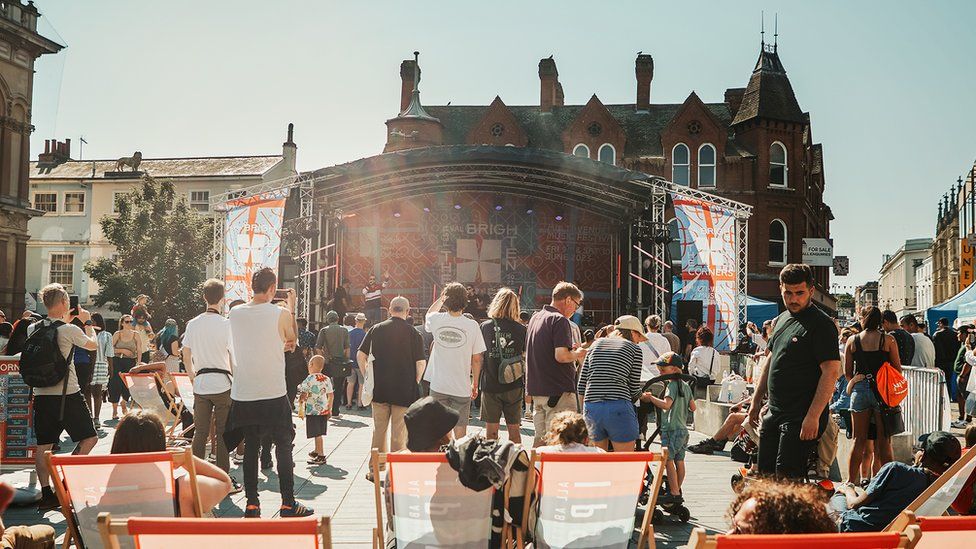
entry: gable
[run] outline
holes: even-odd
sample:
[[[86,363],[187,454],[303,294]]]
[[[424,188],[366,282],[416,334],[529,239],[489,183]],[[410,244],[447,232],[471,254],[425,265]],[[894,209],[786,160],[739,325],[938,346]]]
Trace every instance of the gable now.
[[[521,147],[528,146],[528,136],[517,119],[512,112],[504,103],[499,96],[496,96],[481,118],[469,131],[466,137],[466,142],[470,144],[483,144],[497,146],[513,145]]]
[[[615,148],[617,163],[622,159],[627,136],[622,126],[602,103],[595,93],[588,102],[579,112],[575,118],[562,133],[564,152],[571,153],[578,144],[585,144],[589,149],[591,158],[596,159],[600,147],[607,142]]]

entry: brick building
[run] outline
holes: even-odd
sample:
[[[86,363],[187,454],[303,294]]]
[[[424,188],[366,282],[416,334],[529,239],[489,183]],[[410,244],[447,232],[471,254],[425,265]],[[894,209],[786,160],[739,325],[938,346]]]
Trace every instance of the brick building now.
[[[547,149],[580,156],[657,176],[755,206],[749,226],[749,295],[779,303],[777,274],[784,264],[801,261],[801,245],[804,238],[830,238],[831,209],[823,202],[824,174],[822,146],[814,141],[809,114],[800,108],[775,45],[762,44],[759,57],[745,88],[728,88],[721,103],[705,103],[692,91],[681,105],[652,103],[654,64],[651,55],[639,54],[635,63],[636,86],[634,103],[606,104],[594,94],[584,105],[566,105],[555,60],[551,57],[539,61],[540,102],[536,105],[508,105],[498,96],[488,105],[423,106],[416,88],[421,73],[414,59],[402,62],[400,114],[387,122],[387,141],[384,152],[441,145],[480,144]],[[817,267],[815,300],[830,311],[836,308],[835,300],[825,291],[829,286],[829,268]]]

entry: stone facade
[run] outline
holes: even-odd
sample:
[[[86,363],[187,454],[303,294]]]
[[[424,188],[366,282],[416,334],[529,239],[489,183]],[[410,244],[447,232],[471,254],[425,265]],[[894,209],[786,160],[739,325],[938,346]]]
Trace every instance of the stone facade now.
[[[0,307],[11,321],[19,317],[24,308],[28,231],[28,219],[41,213],[30,208],[28,192],[28,172],[31,126],[31,110],[35,59],[44,54],[56,53],[64,47],[37,33],[37,19],[40,15],[33,2],[23,3],[18,0],[8,0],[0,3]]]
[[[879,272],[878,289],[878,300],[880,308],[893,310],[899,318],[907,314],[913,314],[919,311],[916,294],[916,270],[931,253],[932,239],[928,238],[907,240],[893,255],[888,256]]]

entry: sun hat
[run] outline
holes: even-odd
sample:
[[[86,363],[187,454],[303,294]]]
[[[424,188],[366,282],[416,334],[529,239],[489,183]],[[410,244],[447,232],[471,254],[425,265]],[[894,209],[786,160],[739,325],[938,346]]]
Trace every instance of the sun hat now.
[[[413,403],[405,412],[404,420],[407,430],[407,448],[412,452],[421,452],[428,449],[454,429],[458,422],[459,416],[458,412],[448,408],[433,398],[428,396]]]

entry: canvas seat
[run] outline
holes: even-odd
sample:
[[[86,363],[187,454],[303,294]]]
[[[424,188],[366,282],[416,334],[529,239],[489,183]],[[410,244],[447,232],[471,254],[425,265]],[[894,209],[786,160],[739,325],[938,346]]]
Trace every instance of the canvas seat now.
[[[923,536],[916,525],[903,532],[816,534],[772,535],[708,535],[703,528],[694,528],[687,548],[692,549],[745,549],[784,548],[877,549],[909,549],[914,547]]]
[[[976,516],[919,517],[908,511],[904,511],[904,518],[909,526],[917,526],[921,532],[921,537],[916,547],[920,549],[967,549],[976,545]]]
[[[180,422],[180,416],[183,410],[183,404],[177,399],[170,399],[170,403],[164,402],[159,390],[165,390],[165,386],[161,381],[156,373],[121,373],[121,377],[129,390],[132,399],[138,407],[156,413],[164,423],[167,439],[173,438],[177,424]]]
[[[311,517],[295,519],[209,519],[193,518],[187,519],[141,518],[118,519],[107,513],[101,513],[98,518],[98,527],[105,546],[110,549],[120,549],[119,541],[130,536],[140,549],[230,549],[253,548],[295,549],[328,549],[332,547],[330,521],[328,517]]]
[[[965,486],[976,467],[976,447],[969,449],[908,506],[905,510],[919,517],[936,517],[944,515],[952,503],[959,495]],[[904,530],[907,525],[906,519],[908,515],[903,513],[896,517],[884,530],[888,532],[898,532]]]

